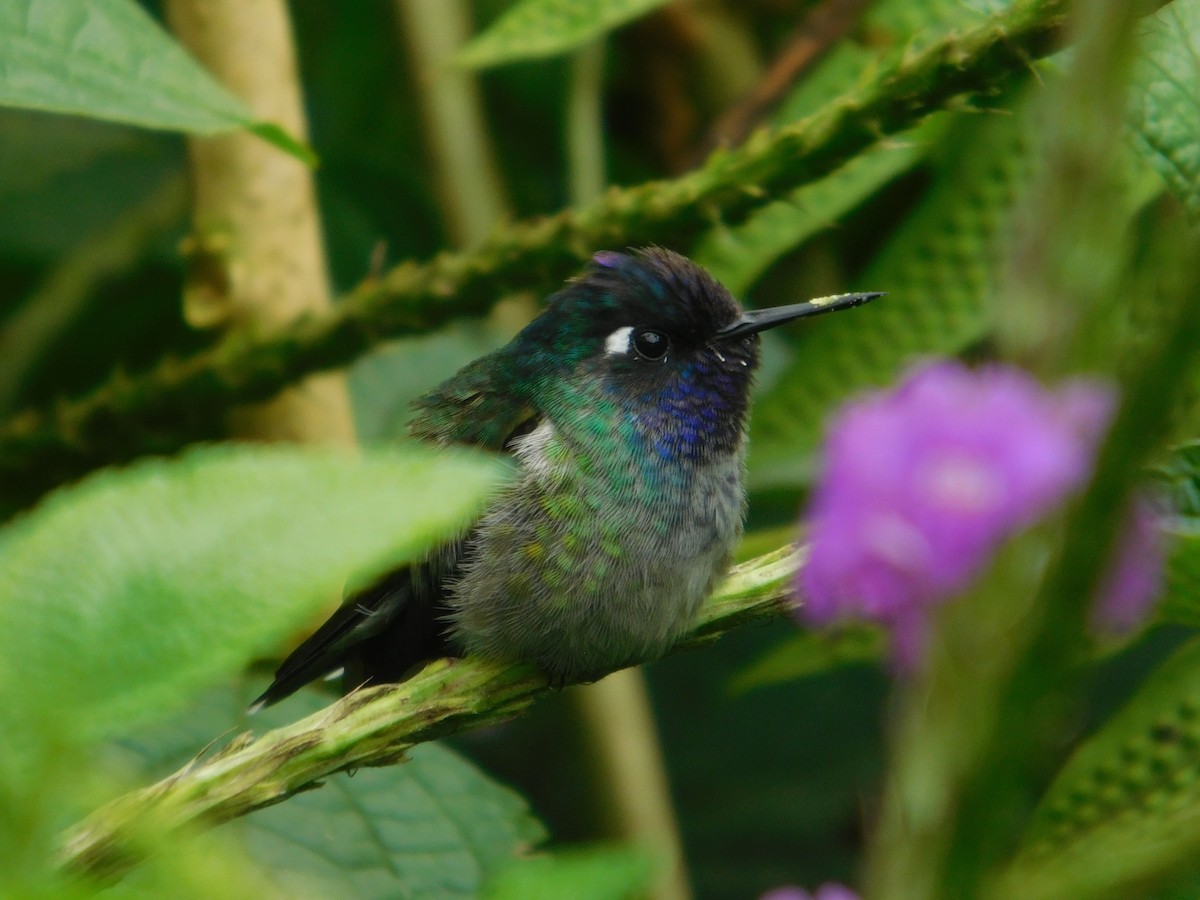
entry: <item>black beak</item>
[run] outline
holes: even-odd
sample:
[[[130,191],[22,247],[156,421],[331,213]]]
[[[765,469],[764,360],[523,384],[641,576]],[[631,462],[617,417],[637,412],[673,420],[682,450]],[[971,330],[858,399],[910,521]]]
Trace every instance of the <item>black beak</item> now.
[[[793,320],[861,305],[884,295],[882,292],[864,292],[829,296],[815,299],[805,303],[747,311],[716,334],[716,338],[722,341],[757,333]]]

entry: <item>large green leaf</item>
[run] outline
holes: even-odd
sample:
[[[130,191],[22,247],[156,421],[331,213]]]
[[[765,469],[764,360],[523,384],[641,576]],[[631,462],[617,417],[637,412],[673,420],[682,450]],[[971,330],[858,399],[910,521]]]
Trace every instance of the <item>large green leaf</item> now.
[[[464,758],[439,744],[422,744],[409,751],[408,760],[400,765],[332,776],[319,788],[220,828],[215,835],[239,839],[245,851],[291,896],[371,898],[477,897],[486,878],[505,867],[517,852],[543,841],[546,833],[519,795],[487,777]],[[231,690],[210,691],[185,712],[120,744],[131,753],[146,778],[164,777],[205,748],[214,736],[245,728],[245,696]],[[317,710],[323,702],[314,693],[293,697],[287,710],[269,709],[254,717],[254,725],[267,728]],[[158,854],[170,856],[169,845]]]
[[[412,748],[404,765],[330,777],[322,789],[302,794],[282,805],[257,812],[240,823],[248,854],[298,890],[320,883],[322,896],[357,898],[477,897],[483,880],[522,850],[543,840],[544,832],[518,794],[494,782],[453,751],[437,744],[425,744]]]
[[[555,55],[581,46],[611,30],[665,4],[668,0],[522,0],[463,48],[457,60],[462,64],[476,69],[503,63]]]
[[[78,3],[55,0],[5,0],[0,3],[0,104],[53,112],[76,114],[154,128],[206,135],[245,128],[304,160],[312,162],[312,152],[277,126],[256,121],[244,103],[220,85],[133,0],[90,0]]]
[[[1200,732],[1200,640],[1193,640],[1179,650],[1145,682],[1134,698],[1072,756],[1044,798],[1027,833],[1020,853],[1001,879],[996,896],[1034,898],[1147,896],[1136,888],[1192,864],[1200,847]]]
[[[72,740],[109,733],[176,705],[185,693],[240,669],[338,597],[348,579],[351,587],[422,552],[467,524],[503,467],[496,460],[413,447],[361,456],[278,448],[223,447],[199,449],[176,461],[151,461],[101,474],[56,495],[0,535],[0,714],[10,741],[19,739],[18,725],[68,723]]]
[[[1137,65],[1129,115],[1134,145],[1149,161],[1186,206],[1193,217],[1200,216],[1200,0],[1176,0],[1145,21],[1144,52]]]
[[[489,883],[483,896],[488,900],[557,900],[570,897],[574,900],[624,900],[652,895],[653,862],[645,853],[619,847],[588,847],[546,854],[542,854],[518,861],[505,868]]]

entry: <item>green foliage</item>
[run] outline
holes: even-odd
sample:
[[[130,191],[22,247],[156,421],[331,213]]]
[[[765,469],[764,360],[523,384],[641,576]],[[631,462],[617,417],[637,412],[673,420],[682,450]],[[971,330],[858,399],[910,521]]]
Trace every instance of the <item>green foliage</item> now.
[[[602,35],[665,4],[668,0],[522,0],[465,47],[458,56],[462,65],[478,68],[554,55],[577,48]]]
[[[926,152],[931,138],[936,139],[943,123],[933,119],[927,124],[897,138],[896,142],[864,153],[824,180],[797,190],[784,199],[770,203],[739,226],[734,228],[716,227],[697,243],[693,256],[736,296],[743,296],[773,263],[820,232],[834,226],[837,221],[889,181],[913,166]]]
[[[854,158],[844,167],[823,180],[794,191],[785,199],[769,204],[737,228],[717,228],[699,242],[694,256],[737,296],[742,296],[770,265],[820,231],[830,228],[884,185],[912,167],[947,137],[945,117],[933,117],[922,125]],[[991,13],[1011,5],[1004,1],[985,11],[957,1],[914,4],[905,0],[886,0],[870,5],[861,24],[864,31],[886,35],[890,40],[881,47],[866,46],[854,40],[840,41],[813,71],[783,100],[774,120],[779,123],[798,120],[848,91],[898,51],[895,44],[911,34],[913,38],[900,49],[906,53],[956,28],[979,24]]]
[[[507,336],[497,328],[475,323],[457,323],[427,336],[398,341],[380,351],[363,358],[351,371],[349,379],[357,432],[361,441],[370,443],[393,439],[404,434],[406,422],[413,416],[412,401],[455,373],[460,368],[500,346]]]
[[[172,708],[191,691],[235,671],[274,646],[342,593],[403,560],[411,559],[467,522],[499,475],[496,462],[414,448],[369,454],[361,458],[284,449],[215,448],[198,450],[175,462],[149,461],[122,471],[106,472],[56,496],[3,532],[0,576],[0,708],[12,727],[61,722],[74,740],[118,732],[130,724]]]
[[[1175,449],[1166,463],[1154,470],[1171,515],[1168,532],[1169,544],[1166,578],[1166,593],[1159,611],[1161,620],[1195,627],[1200,626],[1200,444],[1193,443]]]
[[[287,894],[367,898],[476,897],[485,878],[503,868],[515,854],[543,841],[546,833],[517,794],[488,778],[460,755],[437,743],[413,747],[403,765],[366,769],[330,777],[321,788],[304,793],[285,804],[263,810],[218,830],[217,837],[236,837],[248,856]],[[215,736],[245,727],[246,692],[223,690],[205,693],[199,701],[166,721],[120,742],[143,779],[159,779],[185,763]],[[323,707],[324,699],[309,691],[289,701],[288,708],[271,708],[253,717],[255,728],[267,729]]]
[[[495,302],[499,291],[518,285],[542,284],[572,273],[593,247],[668,240],[681,246],[721,214],[737,220],[760,206],[768,196],[823,177],[888,134],[900,133],[961,95],[992,89],[1035,55],[1047,52],[1061,25],[1063,0],[1045,0],[1016,6],[1008,16],[963,33],[945,36],[914,55],[904,55],[874,79],[797,123],[751,140],[737,150],[715,154],[701,167],[678,178],[613,189],[594,202],[543,219],[501,229],[476,251],[438,256],[425,265],[402,264],[382,279],[370,280],[330,311],[252,340],[234,333],[222,345],[179,362],[164,359],[141,379],[110,378],[80,400],[36,411],[0,426],[0,488],[25,501],[45,488],[50,463],[58,479],[141,452],[145,429],[154,433],[160,451],[213,435],[220,414],[236,403],[265,398],[306,373],[345,364],[387,337],[434,328],[460,315],[479,314]],[[179,420],[163,413],[186,403],[189,415]],[[115,435],[107,425],[115,414],[125,427]]]
[[[1200,3],[1195,0],[1177,0],[1147,20],[1143,54],[1138,62],[1137,80],[1139,88],[1134,95],[1130,110],[1130,124],[1133,130],[1133,144],[1151,163],[1194,218],[1200,215],[1200,104],[1196,101],[1200,93]]]
[[[180,707],[198,688],[235,674],[353,586],[421,552],[463,527],[505,469],[496,460],[410,447],[355,456],[326,452],[229,446],[197,449],[177,461],[145,461],[122,471],[108,471],[59,493],[0,533],[0,721],[9,737],[0,765],[0,869],[0,892],[48,865],[52,829],[73,814],[106,770],[78,765],[100,738]]]
[[[589,847],[537,855],[512,864],[499,872],[488,884],[482,896],[487,900],[556,900],[567,897],[577,900],[629,900],[650,895],[654,870],[653,862],[646,854],[621,847]]]
[[[811,470],[804,457],[819,437],[820,424],[836,404],[864,388],[888,382],[916,356],[960,352],[988,333],[990,295],[1006,256],[1007,216],[1030,176],[1031,137],[1035,125],[1024,102],[1016,111],[1018,121],[960,120],[951,131],[926,131],[934,146],[934,186],[858,281],[858,288],[888,290],[888,298],[853,319],[824,323],[812,340],[799,342],[792,366],[756,405],[753,474],[758,487],[806,481]],[[1175,3],[1150,20],[1150,41],[1137,71],[1130,105],[1134,146],[1156,167],[1174,194],[1191,207],[1200,184],[1200,171],[1194,170],[1200,131],[1195,97],[1200,95],[1200,73],[1196,65],[1194,17],[1200,3]],[[887,148],[858,157],[851,166],[818,184],[797,191],[789,214],[783,204],[766,207],[735,233],[750,238],[742,249],[738,238],[716,231],[701,248],[717,270],[742,289],[785,249],[811,236],[820,226],[842,214],[914,160],[892,159],[896,169],[886,166]],[[920,23],[911,22],[916,10],[883,2],[872,13],[879,28],[899,31],[905,22],[924,43],[940,28],[977,21],[983,11],[958,4],[922,6]],[[802,110],[824,93],[846,86],[853,66],[867,64],[862,49],[844,46],[789,103]],[[1121,202],[1122,216],[1131,217],[1156,188],[1134,173],[1129,197]],[[975,148],[969,153],[956,152],[962,146]]]
[[[758,484],[793,480],[806,451],[814,449],[824,418],[836,405],[862,389],[886,383],[920,355],[955,354],[984,336],[988,325],[988,301],[1000,271],[1005,230],[1014,201],[1029,178],[1029,104],[1016,104],[1011,114],[965,116],[943,135],[932,182],[918,207],[896,229],[858,282],[864,289],[887,290],[887,296],[852,318],[835,319],[803,335],[790,366],[756,403],[753,424],[754,473]],[[971,153],[955,152],[962,146],[973,148]]]
[[[1200,842],[1200,823],[1195,814],[1200,786],[1200,640],[1191,640],[1150,676],[1126,706],[1075,752],[1047,792],[1024,839],[1024,848],[1001,878],[999,890],[1005,896],[1089,898],[1139,894],[1174,869],[1194,866],[1193,850]]]
[[[1159,612],[1160,618],[1164,621],[1200,628],[1200,529],[1194,521],[1182,526],[1174,524],[1165,530],[1169,546],[1166,574],[1166,590]]]
[[[443,248],[426,165],[433,125],[410,113],[425,87],[373,5],[292,3],[315,145],[321,147],[323,222],[342,304],[279,335],[237,334],[215,347],[180,321],[176,300],[182,267],[167,216],[147,229],[141,200],[151,184],[186,182],[177,140],[96,123],[100,120],[203,135],[246,127],[294,152],[305,152],[216,84],[134,0],[0,2],[0,104],[91,118],[92,122],[5,111],[0,159],[0,329],[65,284],[80,303],[2,392],[39,410],[0,425],[1,491],[10,508],[87,469],[221,435],[224,412],[321,368],[347,363],[394,335],[415,335],[356,365],[351,378],[359,433],[374,441],[400,432],[407,400],[515,331],[533,305],[508,304],[484,324],[447,322],[486,313],[512,289],[545,296],[591,251],[654,241],[692,252],[739,296],[763,305],[859,287],[889,292],[875,306],[773,336],[754,417],[752,526],[784,543],[824,420],[837,404],[928,354],[1000,354],[998,290],[1012,271],[1053,267],[1029,252],[1013,261],[1014,209],[1053,207],[1028,191],[1058,132],[1099,127],[1065,103],[1039,118],[1029,99],[1071,78],[1073,55],[1038,63],[1067,31],[1061,0],[879,0],[799,78],[769,118],[776,127],[676,178],[663,159],[685,159],[725,100],[706,83],[753,83],[782,45],[799,11],[837,4],[683,4],[606,42],[604,157],[617,188],[591,204],[500,229],[479,250],[414,262]],[[90,896],[93,887],[51,872],[56,829],[122,790],[113,759],[140,785],[194,758],[214,791],[226,786],[208,742],[229,729],[264,729],[320,706],[315,693],[245,723],[237,690],[191,698],[203,686],[233,679],[351,585],[427,549],[470,518],[499,471],[490,463],[404,451],[352,460],[272,450],[200,450],[174,462],[139,463],[63,490],[0,534],[0,855],[0,894]],[[751,896],[774,885],[849,878],[862,854],[861,808],[878,808],[883,680],[884,643],[880,632],[794,633],[780,621],[653,670],[699,896]],[[522,800],[443,747],[417,746],[406,764],[328,776],[355,746],[376,761],[397,749],[358,730],[344,742],[299,750],[326,784],[192,842],[130,796],[128,842],[103,849],[151,860],[114,892],[181,895],[494,896],[644,896],[655,874],[649,859],[624,848],[553,852],[511,861],[545,836]],[[1008,663],[1022,660],[1040,578],[1062,535],[1048,527],[1012,551],[968,601],[983,610],[946,608],[952,650],[943,667],[899,683],[900,694],[930,716],[911,736],[895,717],[889,752],[919,812],[905,826],[922,828],[961,801],[969,828],[906,835],[883,853],[951,845],[965,872],[983,871],[978,846],[1011,847],[1025,818],[1009,809],[1046,781],[1057,759],[1029,748],[1067,740],[1066,727],[1028,735],[1085,690],[1062,671],[1094,653],[1082,626],[1045,648],[1012,685]],[[1123,671],[1117,692],[1135,697],[1076,751],[1038,807],[1018,857],[1000,860],[993,896],[1189,896],[1175,881],[1198,847],[1200,648],[1193,640],[1139,687],[1141,671]],[[460,54],[475,69],[526,61],[487,73],[482,96],[516,214],[552,212],[566,193],[560,158],[563,82],[551,57],[583,46],[663,5],[661,0],[487,0],[472,11],[493,24]],[[1183,242],[1159,241],[1151,220],[1176,208],[1200,213],[1200,0],[1176,0],[1137,26],[1142,42],[1121,137],[1143,162],[1101,206],[1114,224],[1181,257]],[[504,761],[561,837],[591,835],[578,794],[542,779],[554,767],[580,778],[560,722],[518,752],[519,728],[489,734],[469,750]],[[1163,477],[1179,499],[1161,620],[1200,627],[1200,541],[1194,446],[1171,457]],[[466,683],[463,667],[446,666],[398,692],[429,735],[479,716],[507,717],[529,699],[496,706],[521,673]],[[1078,308],[1121,352],[1092,357],[1110,375],[1151,362],[1175,311],[1157,282],[1133,280],[1130,323]],[[780,613],[799,557],[787,549],[740,572],[701,614],[699,644],[737,620]],[[1079,231],[1042,235],[1052,258],[1124,264],[1124,251]],[[1070,534],[1081,577],[1098,568],[1109,518],[1080,516]],[[1051,619],[1086,593],[1060,572],[1063,589],[1040,598]],[[119,226],[137,242],[115,258],[93,239]],[[297,785],[269,754],[255,786]],[[1109,471],[1103,508],[1111,512],[1128,474]],[[995,790],[970,792],[971,765],[981,758]],[[373,263],[381,238],[404,263],[385,271]],[[1150,669],[1164,653],[1151,637],[1137,645]],[[872,889],[885,898],[914,888],[908,878]],[[1100,16],[1120,3],[1077,4],[1079,16]],[[1070,184],[1093,162],[1055,169]],[[130,727],[174,714],[130,739]],[[1041,782],[1013,773],[1036,762]],[[121,752],[95,741],[119,736]]]
[[[874,627],[851,626],[834,632],[808,631],[801,632],[778,644],[739,673],[730,684],[730,690],[736,694],[815,675],[846,665],[879,662],[886,650],[886,638],[882,631]]]
[[[284,806],[261,810],[241,823],[245,852],[298,891],[317,883],[325,896],[365,898],[378,897],[477,897],[483,879],[518,851],[542,841],[545,835],[520,796],[492,781],[462,757],[437,743],[413,747],[405,764],[383,769],[366,769],[331,777],[323,789],[302,794]]]
[[[133,0],[90,0],[86,3],[63,3],[56,0],[11,0],[0,5],[0,104],[47,111],[88,116],[147,127],[206,135],[245,128],[307,162],[315,161],[310,150],[274,124],[256,121],[245,104],[222,87]]]
[[[1200,442],[1193,442],[1174,448],[1167,462],[1155,468],[1154,473],[1172,513],[1180,517],[1185,524],[1200,525]]]

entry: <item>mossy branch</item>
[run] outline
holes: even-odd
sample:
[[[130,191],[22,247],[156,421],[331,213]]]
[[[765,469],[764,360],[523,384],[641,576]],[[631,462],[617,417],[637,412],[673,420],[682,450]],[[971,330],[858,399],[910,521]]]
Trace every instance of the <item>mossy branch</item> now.
[[[538,696],[550,690],[546,677],[532,668],[467,659],[435,661],[407,682],[363,689],[298,722],[260,735],[243,733],[207,760],[196,759],[156,784],[124,796],[101,808],[65,835],[62,854],[63,867],[100,879],[113,879],[140,863],[151,823],[155,838],[178,830],[216,825],[282,801],[294,794],[320,786],[320,780],[340,771],[399,763],[414,744],[501,722],[522,713]],[[707,643],[745,622],[780,616],[792,606],[791,584],[803,554],[789,546],[736,567],[703,609],[691,632],[676,649]]]
[[[432,329],[456,317],[482,314],[506,290],[550,286],[572,272],[594,249],[652,242],[681,245],[718,220],[734,222],[781,194],[825,176],[884,137],[904,130],[963,95],[988,91],[1058,46],[1067,0],[1025,0],[981,26],[949,36],[882,68],[871,82],[796,123],[772,133],[760,132],[736,150],[716,153],[700,168],[677,179],[612,189],[592,203],[505,228],[468,253],[444,253],[425,263],[409,262],[359,286],[326,315],[312,316],[270,336],[240,330],[207,351],[185,359],[166,359],[138,378],[119,373],[88,396],[17,416],[0,428],[0,487],[12,502],[28,502],[49,488],[98,466],[148,453],[172,451],[191,441],[216,437],[222,414],[234,405],[264,400],[307,374],[345,365],[385,338]]]

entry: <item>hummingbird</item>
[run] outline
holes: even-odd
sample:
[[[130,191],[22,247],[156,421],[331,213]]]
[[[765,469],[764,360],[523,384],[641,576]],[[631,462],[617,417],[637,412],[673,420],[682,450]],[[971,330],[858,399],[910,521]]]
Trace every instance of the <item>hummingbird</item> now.
[[[761,310],[744,310],[725,288],[694,261],[662,248],[627,253],[597,252],[584,272],[548,299],[546,309],[505,346],[469,364],[416,401],[410,435],[438,445],[467,444],[513,455],[518,473],[464,533],[415,564],[392,572],[350,598],[285,660],[252,709],[277,702],[312,680],[341,671],[344,690],[372,683],[403,681],[431,658],[470,655],[535,663],[558,685],[598,678],[611,670],[659,657],[679,638],[728,566],[741,533],[747,503],[744,482],[749,394],[760,355],[760,332],[795,319],[860,305],[881,294],[851,293]]]

